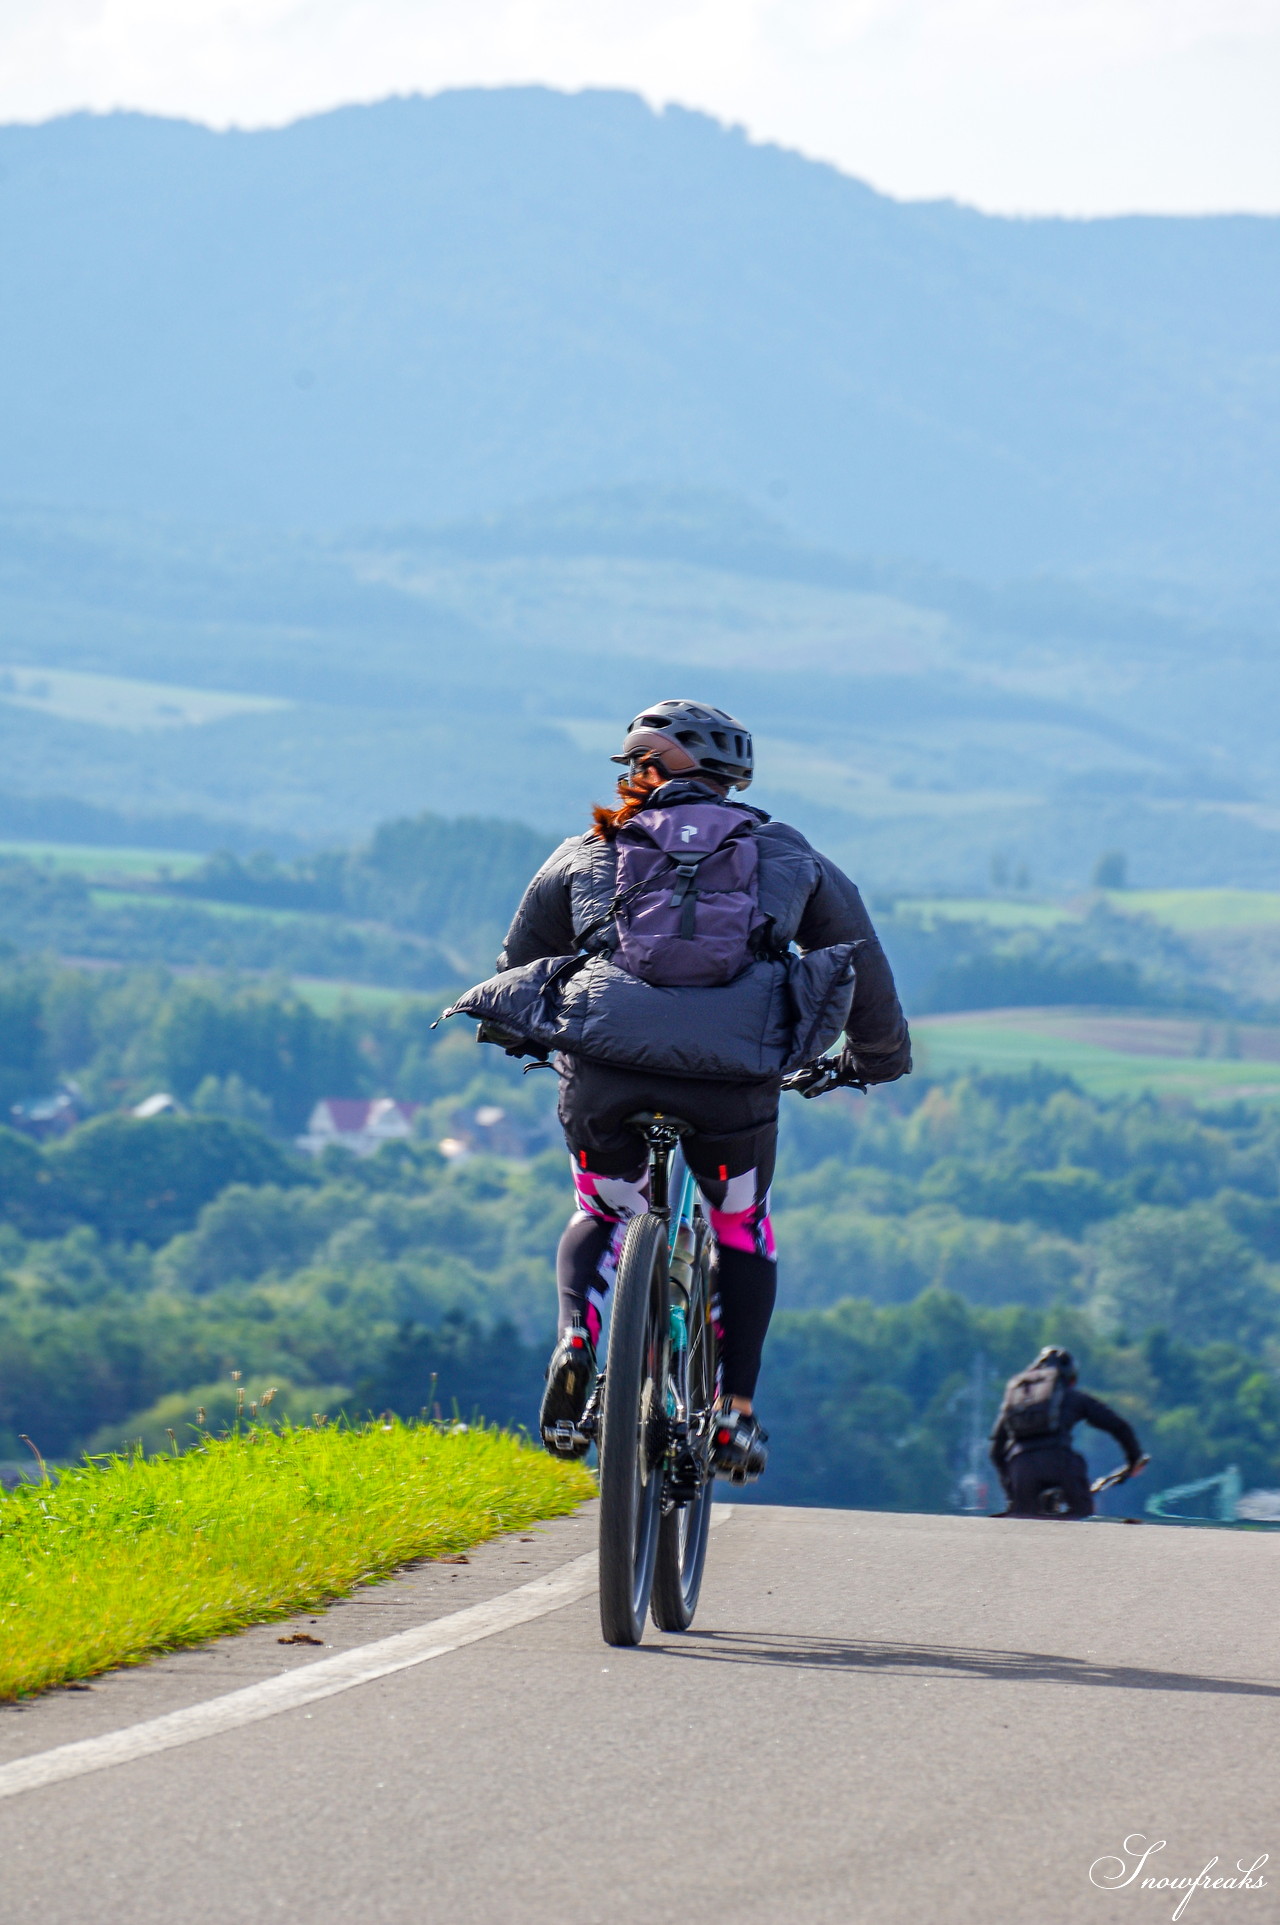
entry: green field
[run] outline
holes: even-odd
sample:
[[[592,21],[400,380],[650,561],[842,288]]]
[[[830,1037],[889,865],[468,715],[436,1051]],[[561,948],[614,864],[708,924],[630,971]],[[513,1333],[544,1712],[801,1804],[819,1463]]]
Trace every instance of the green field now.
[[[76,723],[133,731],[198,726],[244,715],[266,714],[289,709],[294,705],[283,699],[64,669],[15,667],[0,670],[0,700]]]
[[[99,907],[126,906],[143,907],[148,909],[177,900],[201,913],[225,920],[247,921],[278,926],[301,923],[314,923],[323,912],[225,902],[203,897],[180,896],[176,898],[113,887],[100,881],[92,890],[93,903]]]
[[[1063,905],[1034,900],[1021,901],[1003,898],[957,897],[932,897],[928,898],[899,898],[896,903],[897,911],[909,913],[927,925],[942,921],[982,922],[997,928],[1013,928],[1026,927],[1049,928],[1078,918],[1074,910]]]
[[[409,1002],[422,1002],[442,1010],[452,998],[446,991],[425,992],[317,978],[293,977],[290,982],[294,991],[321,1015],[333,1016],[346,1007],[357,1009],[382,1009]]]
[[[896,907],[930,924],[948,920],[981,922],[997,928],[1047,928],[1083,918],[1093,904],[1102,900],[1115,913],[1147,916],[1180,933],[1197,934],[1280,925],[1280,892],[1226,888],[1216,889],[1098,891],[1069,901],[1019,900],[1006,897],[941,897],[899,898]]]
[[[1100,1097],[1134,1095],[1146,1090],[1200,1102],[1215,1102],[1246,1095],[1255,1099],[1280,1099],[1280,1061],[1245,1055],[1160,1054],[1143,1049],[1113,1047],[1094,1038],[1110,1021],[1123,1030],[1126,1018],[1100,1019],[1085,1012],[1013,1010],[916,1019],[912,1025],[916,1071],[932,1077],[975,1068],[985,1071],[1023,1072],[1035,1064],[1072,1076],[1084,1089]],[[1204,1026],[1167,1024],[1166,1028],[1195,1032]],[[1241,1032],[1247,1049],[1251,1033]]]
[[[0,856],[10,856],[44,864],[56,870],[80,873],[91,879],[114,876],[137,879],[186,874],[198,867],[206,858],[199,853],[118,846],[92,846],[30,841],[0,841]]]
[[[1280,893],[1239,889],[1200,889],[1196,890],[1134,890],[1107,892],[1108,905],[1120,913],[1144,914],[1183,934],[1272,926],[1280,922]]]

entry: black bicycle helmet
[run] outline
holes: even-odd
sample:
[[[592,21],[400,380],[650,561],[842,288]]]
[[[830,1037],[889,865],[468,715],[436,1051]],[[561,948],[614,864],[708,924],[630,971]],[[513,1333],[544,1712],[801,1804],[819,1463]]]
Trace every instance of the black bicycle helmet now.
[[[753,776],[753,751],[751,735],[739,721],[720,709],[686,700],[670,699],[646,708],[630,723],[621,751],[611,759],[622,765],[648,759],[655,761],[666,777],[703,772],[741,790],[749,786]]]
[[[1068,1383],[1074,1383],[1077,1375],[1076,1365],[1072,1354],[1066,1349],[1056,1346],[1047,1346],[1042,1349],[1033,1362],[1031,1368],[1056,1367]]]

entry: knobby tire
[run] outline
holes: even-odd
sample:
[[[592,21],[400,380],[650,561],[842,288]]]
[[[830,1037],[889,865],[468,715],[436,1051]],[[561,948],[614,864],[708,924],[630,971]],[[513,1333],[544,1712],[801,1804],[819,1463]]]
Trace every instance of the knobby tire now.
[[[633,1646],[640,1641],[651,1598],[660,1527],[666,1421],[665,1406],[669,1326],[666,1224],[652,1214],[632,1218],[623,1246],[614,1287],[600,1436],[599,1599],[603,1637],[610,1645]]]

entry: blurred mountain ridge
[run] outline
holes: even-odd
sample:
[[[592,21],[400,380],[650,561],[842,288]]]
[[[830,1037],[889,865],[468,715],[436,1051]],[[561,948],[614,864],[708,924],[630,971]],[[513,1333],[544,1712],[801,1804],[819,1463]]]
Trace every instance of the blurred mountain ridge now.
[[[725,489],[777,508],[800,535],[848,550],[916,556],[974,573],[1099,566],[1240,573],[1257,567],[1280,506],[1274,450],[1280,392],[1272,329],[1280,287],[1280,220],[1251,216],[1070,220],[993,218],[950,203],[899,203],[834,170],[677,107],[656,113],[634,95],[527,88],[451,92],[340,109],[275,130],[222,132],[138,114],[84,115],[0,130],[0,239],[7,275],[0,315],[0,497],[310,527],[482,514],[535,498],[637,483]]]
[[[1002,220],[949,204],[908,204],[683,109],[657,113],[625,94],[521,88],[394,100],[246,134],[122,113],[0,128],[0,751],[12,834],[66,836],[76,805],[152,844],[185,817],[171,847],[325,848],[400,815],[499,816],[563,835],[609,792],[618,725],[661,693],[695,693],[742,713],[760,738],[758,795],[879,889],[981,888],[999,871],[1051,888],[1082,886],[1103,851],[1123,850],[1136,883],[1274,885],[1280,877],[1280,789],[1269,719],[1279,698],[1276,432],[1280,377],[1270,329],[1280,285],[1280,222],[1264,219]],[[101,676],[125,725],[94,712]],[[251,699],[200,711],[198,690]]]

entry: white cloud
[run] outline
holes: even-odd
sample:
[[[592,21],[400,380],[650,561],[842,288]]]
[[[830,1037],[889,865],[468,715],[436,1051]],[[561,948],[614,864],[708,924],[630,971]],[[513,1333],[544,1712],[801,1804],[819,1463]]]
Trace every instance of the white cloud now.
[[[1275,0],[464,0],[39,0],[0,0],[0,118],[35,119],[73,108],[130,106],[238,125],[273,124],[344,101],[456,86],[541,81],[568,88],[610,86],[636,89],[655,102],[682,101],[839,165],[901,195],[951,195],[996,209],[1074,211],[1280,209],[1280,7]]]

